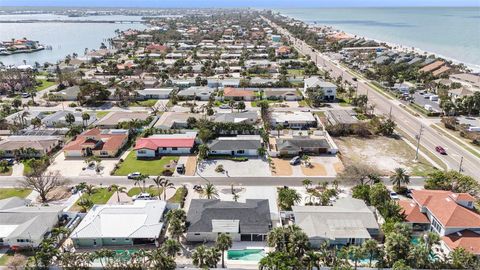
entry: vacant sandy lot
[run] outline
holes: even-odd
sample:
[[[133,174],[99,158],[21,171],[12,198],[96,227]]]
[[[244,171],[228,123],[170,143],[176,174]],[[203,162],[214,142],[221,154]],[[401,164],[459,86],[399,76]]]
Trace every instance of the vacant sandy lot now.
[[[340,138],[334,138],[334,139],[340,150],[342,160],[345,165],[357,163],[362,163],[376,167],[385,174],[390,174],[395,168],[402,167],[408,170],[413,175],[425,175],[433,170],[433,166],[427,162],[424,158],[420,158],[420,162],[416,163],[412,162],[415,156],[415,150],[401,139],[397,139],[385,137],[364,138],[350,137],[342,137]]]

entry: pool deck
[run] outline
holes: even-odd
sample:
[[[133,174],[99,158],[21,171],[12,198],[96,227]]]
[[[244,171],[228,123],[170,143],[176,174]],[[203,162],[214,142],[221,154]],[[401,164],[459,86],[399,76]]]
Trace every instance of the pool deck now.
[[[258,261],[254,261],[234,260],[228,260],[227,251],[225,251],[225,263],[228,269],[229,268],[254,269],[258,269]],[[267,252],[271,249],[267,247],[266,246],[266,242],[233,242],[232,248],[229,249],[232,250],[254,249],[263,249]]]

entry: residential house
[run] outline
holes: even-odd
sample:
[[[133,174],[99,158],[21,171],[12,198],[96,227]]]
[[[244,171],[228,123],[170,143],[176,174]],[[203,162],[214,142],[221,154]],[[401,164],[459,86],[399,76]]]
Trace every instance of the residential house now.
[[[203,117],[203,115],[199,114],[183,112],[164,112],[160,117],[158,121],[155,123],[154,127],[160,129],[164,130],[169,129],[185,129],[189,128],[188,123],[188,119],[192,117],[198,120],[199,119]]]
[[[17,156],[24,157],[41,157],[45,155],[50,154],[55,148],[61,144],[62,140],[59,136],[10,136],[5,139],[0,141],[0,147],[1,157],[12,158]]]
[[[197,86],[193,86],[188,88],[187,88],[178,92],[177,95],[180,99],[185,100],[194,100],[192,99],[203,101],[208,101],[213,94],[215,93],[215,89],[208,87]]]
[[[73,157],[95,156],[100,157],[113,157],[117,156],[122,148],[124,147],[128,140],[128,130],[104,130],[97,128],[86,130],[83,134],[78,135],[63,148],[64,154],[66,158]]]
[[[164,228],[164,214],[166,211],[166,202],[159,200],[138,200],[130,205],[95,205],[87,214],[70,235],[73,242],[76,247],[93,248],[98,248],[106,246],[130,246],[137,245],[154,244],[158,246],[158,240]]]
[[[136,152],[137,159],[148,158],[152,158],[163,155],[170,155],[189,154],[193,152],[193,147],[194,147],[197,134],[196,132],[187,132],[183,134],[157,134],[146,138],[142,138],[138,139],[135,145],[134,149]]]
[[[323,91],[324,99],[326,101],[332,101],[336,99],[336,95],[337,87],[335,84],[321,80],[319,77],[311,77],[304,80],[304,94],[306,94],[309,88],[318,88]]]
[[[96,114],[94,113],[88,113],[90,116],[89,120],[85,121],[84,121],[82,117],[83,113],[82,112],[61,110],[46,116],[42,119],[42,124],[46,127],[64,127],[70,125],[66,120],[66,116],[71,113],[74,117],[74,121],[71,125],[87,126],[91,125],[93,123],[97,120],[96,118]]]
[[[79,93],[80,93],[80,86],[76,85],[64,89],[57,92],[50,92],[49,98],[52,100],[71,101],[76,101]]]
[[[455,102],[458,99],[469,96],[473,96],[474,94],[474,92],[469,89],[469,88],[462,85],[461,87],[454,89],[452,89],[448,90],[448,94],[450,98],[451,96],[451,100]]]
[[[430,222],[425,214],[421,213],[420,210],[419,205],[414,202],[407,200],[399,200],[398,203],[401,206],[403,214],[405,215],[405,219],[404,223],[409,224],[415,232],[416,231],[427,231],[430,227]]]
[[[298,131],[290,131],[286,131],[290,134],[286,134],[282,131],[280,136],[272,136],[269,138],[270,152],[269,152],[271,156],[296,156],[304,154],[314,155],[323,154],[336,154],[338,151],[338,147],[326,131],[316,131],[312,134],[307,134],[306,132]]]
[[[245,112],[241,112],[221,113],[217,113],[210,117],[210,118],[213,122],[220,123],[244,123],[253,125],[259,122],[259,116],[257,111],[247,111]]]
[[[255,92],[252,90],[250,90],[235,88],[228,87],[223,89],[223,100],[247,101],[251,101],[255,99]]]
[[[439,234],[442,240],[442,246],[447,253],[452,251],[456,248],[461,247],[479,256],[480,254],[480,215],[474,208],[475,198],[467,193],[454,193],[450,191],[436,190],[412,190],[412,196],[413,202],[417,204],[421,213],[427,217],[430,223],[430,230]]]
[[[241,156],[258,156],[258,149],[262,147],[262,138],[258,135],[238,135],[234,137],[220,137],[208,143],[209,155],[218,155]]]
[[[189,242],[212,242],[216,240],[219,234],[224,233],[229,235],[234,242],[243,241],[265,241],[268,233],[272,227],[272,223],[268,200],[262,199],[248,199],[244,202],[222,201],[215,199],[192,199],[187,215],[187,224],[189,224],[186,234],[186,240]]]
[[[169,99],[171,92],[175,89],[171,88],[148,88],[144,89],[135,91],[138,93],[138,99],[142,100],[151,99]]]
[[[6,122],[10,124],[17,125],[22,124],[22,123],[27,126],[31,125],[31,121],[35,118],[43,119],[46,115],[46,112],[39,111],[35,111],[24,109],[24,110],[14,113],[6,117],[5,118]]]
[[[450,75],[450,79],[455,80],[453,81],[459,82],[465,85],[466,86],[480,90],[480,75],[476,74],[468,73],[460,73],[458,74],[454,74]]]
[[[0,246],[7,246],[13,249],[25,249],[36,248],[43,241],[45,236],[58,224],[64,206],[58,205],[39,206],[41,205],[30,206],[29,201],[16,197],[12,197],[6,199],[0,200]]]
[[[265,98],[269,100],[278,100],[293,101],[297,101],[302,99],[304,97],[294,88],[271,88],[269,89],[265,89],[264,92]]]
[[[310,241],[311,247],[318,248],[323,242],[328,241],[332,246],[360,245],[366,240],[379,236],[379,227],[374,212],[367,206],[363,200],[351,198],[342,198],[334,202],[332,206],[293,206],[292,208],[295,224],[301,228],[307,235]]]
[[[113,129],[117,128],[119,124],[123,122],[138,121],[144,122],[153,117],[149,113],[137,111],[133,112],[129,111],[113,111],[110,112],[95,123],[95,126],[102,129]]]
[[[295,111],[291,111],[286,112],[282,111],[275,111],[271,113],[271,117],[270,123],[272,128],[279,126],[283,128],[298,129],[307,129],[311,127],[317,127],[317,121],[311,112]]]
[[[352,125],[357,123],[360,121],[355,117],[355,113],[353,111],[345,110],[326,110],[325,113],[326,119],[330,125]]]

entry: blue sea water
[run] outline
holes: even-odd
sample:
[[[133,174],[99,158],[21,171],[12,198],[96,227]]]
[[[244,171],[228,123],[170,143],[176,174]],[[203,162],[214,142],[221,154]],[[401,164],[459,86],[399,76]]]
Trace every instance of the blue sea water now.
[[[324,8],[302,9],[275,9],[282,14],[312,24],[331,26],[349,33],[384,41],[416,48],[437,54],[444,57],[462,62],[476,68],[480,68],[480,6],[455,8],[447,7],[420,7],[398,8]]]

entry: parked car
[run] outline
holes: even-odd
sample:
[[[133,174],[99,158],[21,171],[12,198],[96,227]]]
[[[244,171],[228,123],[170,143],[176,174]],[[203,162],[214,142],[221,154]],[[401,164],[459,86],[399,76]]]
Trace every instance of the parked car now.
[[[140,176],[142,174],[139,172],[134,172],[127,175],[128,180],[129,179],[134,179]]]
[[[413,189],[409,189],[406,191],[406,195],[408,198],[412,198],[412,193]]]
[[[444,148],[440,146],[436,146],[435,149],[437,152],[443,155],[446,155],[447,154]]]
[[[397,193],[393,191],[391,191],[390,194],[390,198],[393,200],[398,200],[400,199]]]
[[[8,165],[14,165],[15,160],[12,158],[3,158],[5,159],[1,159],[7,161]]]
[[[23,93],[21,94],[22,98],[29,98],[30,96],[30,94],[28,93]]]
[[[293,157],[290,161],[290,165],[295,165],[299,164],[301,160],[300,156],[297,156]]]
[[[140,200],[154,200],[157,198],[153,196],[152,196],[148,193],[140,193],[140,194],[133,196],[132,199],[133,201]]]
[[[185,172],[185,165],[183,163],[179,163],[178,165],[177,163],[176,169],[177,173],[182,174],[186,173]]]
[[[197,191],[201,191],[202,189],[203,188],[199,185],[194,185],[193,188],[193,190]]]
[[[359,80],[355,77],[353,77],[352,79],[353,81],[357,81]]]
[[[228,105],[224,104],[218,107],[221,109],[230,109],[232,108]]]

